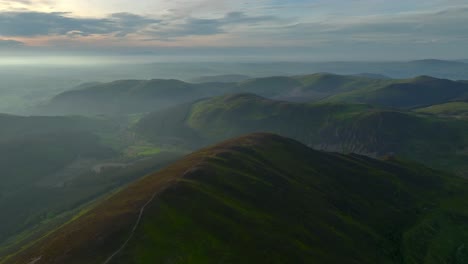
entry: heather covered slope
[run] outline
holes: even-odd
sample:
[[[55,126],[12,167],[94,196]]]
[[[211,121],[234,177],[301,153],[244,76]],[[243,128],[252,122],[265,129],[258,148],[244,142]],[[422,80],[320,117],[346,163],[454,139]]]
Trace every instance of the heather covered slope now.
[[[252,132],[272,132],[298,140],[307,145],[327,150],[358,153],[373,156],[400,155],[406,158],[419,161],[431,166],[465,173],[467,169],[468,122],[418,115],[414,113],[383,109],[367,105],[357,104],[321,103],[310,104],[276,101],[250,94],[238,94],[212,98],[150,114],[139,121],[136,129],[139,134],[155,142],[182,142],[198,146]]]
[[[109,263],[351,263],[466,263],[467,257],[468,225],[467,181],[419,166],[397,160],[379,161],[355,155],[348,156],[315,151],[293,140],[269,134],[254,134],[219,144],[192,154],[157,173],[147,176],[108,198],[32,246],[4,261],[3,263],[27,263],[34,260],[36,264],[71,263],[104,263],[109,256],[113,256]],[[131,231],[137,221],[136,230]]]

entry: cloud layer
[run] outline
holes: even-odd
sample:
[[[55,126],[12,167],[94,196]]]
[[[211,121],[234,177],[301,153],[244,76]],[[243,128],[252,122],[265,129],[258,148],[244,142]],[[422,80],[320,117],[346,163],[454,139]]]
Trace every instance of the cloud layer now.
[[[0,39],[0,48],[4,48],[19,47],[24,45],[24,43],[14,40],[4,39]]]
[[[187,0],[179,1],[157,0],[142,0],[135,4],[135,9],[126,1],[96,0],[97,6],[108,6],[111,10],[123,8],[124,4],[128,5],[128,10],[99,16],[87,16],[77,12],[78,8],[72,12],[56,11],[58,7],[68,2],[70,7],[75,6],[75,2],[48,0],[0,0],[0,48],[39,46],[70,48],[80,46],[93,47],[115,47],[136,48],[181,47],[280,48],[284,50],[315,49],[325,53],[342,52],[347,49],[352,50],[373,50],[382,52],[400,50],[433,50],[435,54],[449,54],[468,57],[464,47],[468,45],[468,4],[458,0],[443,1],[439,0],[411,1],[396,0],[389,4],[379,0],[358,0],[354,1],[334,0],[294,0],[286,2],[277,0],[249,0],[236,2],[224,0]],[[148,12],[136,12],[144,9],[146,3]],[[84,0],[79,2],[83,5],[90,1]],[[112,8],[112,3],[120,8]]]

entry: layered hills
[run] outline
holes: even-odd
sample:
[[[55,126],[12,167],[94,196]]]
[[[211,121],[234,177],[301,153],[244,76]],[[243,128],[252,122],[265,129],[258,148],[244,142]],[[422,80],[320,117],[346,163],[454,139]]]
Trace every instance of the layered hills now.
[[[468,154],[466,150],[468,145],[468,122],[451,119],[445,119],[402,111],[392,110],[361,104],[319,103],[295,103],[271,100],[252,94],[237,94],[211,98],[152,113],[141,119],[135,128],[138,134],[154,142],[163,141],[182,141],[188,144],[199,146],[247,133],[263,131],[272,132],[298,140],[308,145],[321,149],[344,152],[351,152],[374,156],[397,155],[422,162],[435,167],[466,170],[465,162]]]
[[[116,115],[149,112],[207,97],[223,95],[229,93],[254,93],[265,97],[293,101],[318,101],[322,100],[334,102],[363,103],[396,108],[415,108],[461,100],[468,98],[468,84],[461,81],[454,81],[423,76],[410,79],[397,79],[377,78],[366,75],[339,75],[324,73],[285,77],[277,76],[251,79],[233,82],[189,83],[176,80],[125,80],[106,83],[87,84],[55,96],[51,101],[39,107],[36,111],[47,114],[78,114],[93,115],[97,114]]]
[[[468,182],[415,164],[393,159],[382,161],[356,155],[345,155],[315,151],[293,140],[270,134],[254,134],[225,142],[196,152],[160,171],[149,175],[94,205],[74,219],[20,252],[5,259],[2,263],[71,263],[293,263],[465,263],[468,259],[468,251],[464,245],[468,239],[468,209],[467,198]]]
[[[162,108],[175,104],[214,94],[221,94],[225,91],[227,84],[217,83],[195,84],[191,84],[176,80],[124,80],[85,86],[80,89],[74,89],[60,94],[56,96],[48,103],[39,107],[38,111],[43,113],[68,114],[82,114],[86,115],[101,114],[123,114],[145,112]]]

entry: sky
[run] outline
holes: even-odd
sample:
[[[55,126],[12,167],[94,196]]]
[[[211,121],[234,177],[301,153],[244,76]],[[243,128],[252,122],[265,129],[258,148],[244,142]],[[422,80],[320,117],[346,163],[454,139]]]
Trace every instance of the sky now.
[[[270,57],[280,60],[392,60],[434,58],[449,59],[468,59],[468,0],[263,0],[69,0],[0,0],[0,56],[22,56],[38,54],[94,54],[190,56]]]

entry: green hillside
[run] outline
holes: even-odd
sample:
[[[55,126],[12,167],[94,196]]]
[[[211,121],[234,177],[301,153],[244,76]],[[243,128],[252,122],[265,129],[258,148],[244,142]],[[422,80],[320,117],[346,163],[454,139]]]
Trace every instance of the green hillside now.
[[[449,102],[467,98],[468,94],[468,86],[466,83],[434,78],[427,76],[421,76],[415,78],[406,80],[394,81],[382,87],[377,86],[360,89],[349,92],[336,95],[328,99],[330,101],[335,101],[357,103],[365,103],[387,107],[400,108],[413,108]]]
[[[2,263],[33,263],[37,264],[74,263],[265,263],[392,263],[418,264],[427,263],[467,263],[468,251],[464,245],[468,242],[468,206],[467,199],[468,181],[414,164],[395,160],[379,161],[356,155],[349,156],[315,151],[295,141],[270,134],[254,134],[225,142],[190,155],[159,172],[147,176],[90,208],[72,221]]]
[[[207,99],[158,112],[153,113],[143,118],[137,125],[136,130],[142,136],[156,142],[165,142],[170,141],[180,145],[180,141],[197,146],[203,145],[247,133],[256,132],[272,132],[298,140],[310,146],[322,149],[343,152],[353,152],[372,156],[397,155],[422,162],[430,166],[462,172],[468,169],[466,164],[468,141],[468,122],[435,118],[412,113],[381,109],[367,105],[338,104],[326,103],[305,104],[276,101],[250,94],[237,94]]]
[[[414,110],[417,112],[431,114],[443,117],[447,117],[460,118],[468,119],[468,102],[450,102],[452,103],[447,103],[443,104],[435,105]]]
[[[293,78],[287,77],[271,77],[252,79],[238,83],[231,91],[240,93],[244,92],[253,93],[268,97],[277,96],[291,92],[295,88],[301,87],[302,83],[297,80]]]
[[[390,83],[395,82],[395,80],[387,79],[383,79],[371,78],[366,76],[348,75],[340,75],[324,73],[320,73],[316,74],[308,75],[296,77],[304,86],[300,89],[305,92],[310,91],[322,92],[329,94],[335,94],[343,92],[348,92],[356,89],[360,89],[368,87],[380,87],[386,84]]]

